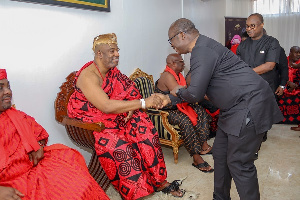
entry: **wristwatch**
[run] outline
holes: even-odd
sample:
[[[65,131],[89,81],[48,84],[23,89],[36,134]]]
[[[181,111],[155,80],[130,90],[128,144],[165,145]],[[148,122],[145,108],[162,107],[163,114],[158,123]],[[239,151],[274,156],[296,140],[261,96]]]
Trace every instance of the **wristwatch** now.
[[[180,88],[178,88],[175,93],[178,97],[178,93]]]
[[[284,91],[286,87],[281,85],[280,86]]]

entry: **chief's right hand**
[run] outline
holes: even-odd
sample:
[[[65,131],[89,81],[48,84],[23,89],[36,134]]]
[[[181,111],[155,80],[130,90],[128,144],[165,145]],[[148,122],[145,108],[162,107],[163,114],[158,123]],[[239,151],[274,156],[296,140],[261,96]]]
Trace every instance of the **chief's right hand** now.
[[[163,107],[162,103],[162,99],[157,96],[156,94],[152,94],[152,95],[145,99],[146,107],[147,108],[154,108],[158,109]]]
[[[171,101],[168,95],[160,94],[162,93],[154,93],[156,94],[152,94],[158,96],[162,101],[162,106],[161,107],[157,107],[157,109],[160,109],[164,107],[170,103],[171,103]]]
[[[0,186],[0,200],[21,200],[21,197],[24,197],[25,195],[21,193],[21,192],[14,188],[10,187],[8,187]]]

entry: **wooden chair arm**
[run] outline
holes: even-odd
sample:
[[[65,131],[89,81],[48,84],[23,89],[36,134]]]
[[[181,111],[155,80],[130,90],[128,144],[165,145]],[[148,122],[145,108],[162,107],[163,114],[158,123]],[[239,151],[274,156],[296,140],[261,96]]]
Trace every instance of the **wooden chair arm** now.
[[[63,116],[62,124],[65,125],[69,125],[74,126],[85,129],[93,131],[101,132],[105,127],[105,126],[102,122],[96,123],[91,123],[83,122],[79,120],[70,118],[66,116]]]
[[[164,127],[170,134],[172,138],[172,141],[178,141],[180,139],[180,135],[179,135],[177,130],[169,123],[168,118],[169,113],[167,111],[151,109],[148,109],[147,112],[148,114],[153,115],[160,115],[161,117],[162,123]]]

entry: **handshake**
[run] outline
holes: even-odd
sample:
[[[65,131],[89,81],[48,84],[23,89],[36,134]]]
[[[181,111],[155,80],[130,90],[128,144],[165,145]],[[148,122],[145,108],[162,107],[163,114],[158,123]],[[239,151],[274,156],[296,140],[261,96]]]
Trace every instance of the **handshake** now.
[[[171,101],[168,95],[166,95],[159,93],[154,93],[149,97],[145,99],[146,104],[146,108],[151,108],[160,109],[164,107],[170,103],[171,103]],[[172,96],[177,96],[176,93],[180,88],[186,88],[186,86],[177,85],[174,89],[170,91],[170,94],[174,95]]]
[[[145,99],[146,108],[151,108],[160,109],[167,105],[167,104],[171,103],[171,101],[168,95],[166,95],[159,93],[155,93],[153,94],[149,97]]]

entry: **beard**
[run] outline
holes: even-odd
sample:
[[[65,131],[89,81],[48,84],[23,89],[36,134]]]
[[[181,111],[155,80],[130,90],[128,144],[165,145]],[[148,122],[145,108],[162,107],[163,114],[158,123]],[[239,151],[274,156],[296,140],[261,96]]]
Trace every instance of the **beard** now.
[[[4,104],[2,106],[2,110],[4,111],[10,108],[11,108],[12,104],[11,101],[10,103]]]

